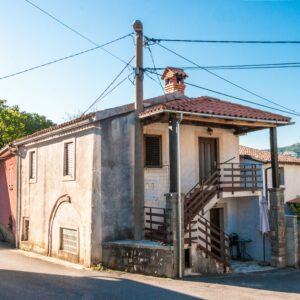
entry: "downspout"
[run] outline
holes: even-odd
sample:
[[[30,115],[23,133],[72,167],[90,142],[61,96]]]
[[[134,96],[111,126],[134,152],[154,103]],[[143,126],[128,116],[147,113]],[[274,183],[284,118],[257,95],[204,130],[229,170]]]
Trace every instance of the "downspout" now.
[[[21,186],[21,160],[19,154],[19,147],[17,147],[16,155],[17,159],[16,165],[17,173],[17,184],[16,188],[17,192],[16,191],[17,203],[16,222],[16,248],[19,248],[20,244],[19,240],[20,236],[20,231],[21,225],[20,227],[21,209],[21,194],[20,190]]]
[[[178,268],[179,278],[183,278],[183,271],[182,264],[183,260],[182,249],[182,234],[183,236],[182,229],[182,212],[181,185],[181,173],[180,152],[180,122],[181,124],[183,118],[183,114],[181,113],[179,118],[177,122],[177,178],[178,178],[177,182],[178,186],[177,188],[178,194],[178,213],[177,211],[178,216],[177,221],[178,219],[178,242],[177,240],[178,245],[177,246],[179,251],[178,260],[178,264],[179,264]]]
[[[264,173],[265,181],[265,195],[268,206],[269,204],[268,186],[268,170],[272,169],[272,167],[269,167],[264,170],[265,175]]]

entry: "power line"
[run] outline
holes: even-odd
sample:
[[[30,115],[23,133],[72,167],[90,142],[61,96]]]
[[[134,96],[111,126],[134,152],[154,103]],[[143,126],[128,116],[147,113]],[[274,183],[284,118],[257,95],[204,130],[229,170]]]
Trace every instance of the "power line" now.
[[[174,51],[158,43],[155,43],[159,46],[171,53],[179,57],[196,66],[201,69],[218,78],[242,90],[248,92],[248,93],[277,106],[285,109],[295,113],[300,114],[300,113],[294,110],[288,108],[276,102],[272,101],[249,90],[225,78],[201,66],[193,61]]]
[[[185,81],[185,84],[191,86],[208,91],[214,93],[227,97],[229,97],[238,100],[255,105],[266,108],[278,111],[289,114],[297,116],[300,116],[300,114],[296,112],[292,112],[276,108],[266,105],[253,101],[247,100],[239,97],[233,96],[229,94],[217,91],[212,89],[206,88],[196,84],[190,83]],[[148,71],[145,72],[151,72],[149,73],[155,74],[162,75],[153,71],[148,70]]]
[[[231,65],[218,65],[204,66],[202,67],[211,70],[227,70],[254,69],[263,69],[284,68],[299,68],[300,66],[300,62],[294,62],[292,63],[283,63],[255,64],[251,64]],[[202,70],[202,68],[196,67],[186,66],[182,66],[184,67],[177,67],[187,70]],[[157,67],[151,68],[153,67],[148,67],[143,69],[148,70],[163,70],[166,68],[164,67]]]
[[[120,37],[113,40],[98,46],[79,52],[75,53],[71,55],[67,56],[39,65],[25,69],[21,71],[16,72],[11,74],[0,77],[0,80],[15,76],[40,68],[59,62],[78,56],[95,50],[97,49],[101,49],[105,46],[113,43],[123,39],[131,35],[129,34]]]
[[[267,105],[262,104],[252,101],[248,100],[238,97],[234,96],[221,92],[220,92],[210,89],[194,84],[186,82],[184,83],[187,85],[188,85],[202,89],[208,91],[224,96],[239,100],[245,102],[259,106],[270,109],[293,115],[298,116],[300,116],[300,114],[275,108]]]
[[[134,71],[132,72],[127,76],[118,82],[114,87],[109,90],[102,96],[97,100],[100,101],[110,94],[112,92],[124,82],[127,80],[131,80],[129,78],[130,75],[134,73]]]
[[[23,0],[40,11],[52,19],[60,24],[64,27],[71,31],[78,36],[94,45],[94,46],[98,47],[99,45],[99,44],[89,38],[60,20],[56,17],[40,7],[34,3],[28,0]],[[125,64],[126,64],[126,61],[109,51],[103,48],[101,50],[107,53],[120,61]]]
[[[150,54],[150,55],[154,69],[156,69],[156,67],[153,55],[150,47],[148,46],[147,48]],[[157,82],[158,82],[162,89],[163,93],[165,93],[164,87],[163,87],[160,79],[158,75],[159,74],[156,74],[157,78]]]
[[[103,91],[92,103],[82,114],[83,115],[93,107],[101,98],[116,81],[121,75],[130,64],[133,61],[134,57],[134,55],[126,64],[118,74],[114,78],[111,82]]]
[[[195,39],[175,39],[155,38],[150,38],[146,37],[149,42],[157,43],[164,42],[174,42],[195,43],[213,43],[234,44],[300,44],[300,40],[285,40],[287,41],[279,40],[251,40],[215,40]]]

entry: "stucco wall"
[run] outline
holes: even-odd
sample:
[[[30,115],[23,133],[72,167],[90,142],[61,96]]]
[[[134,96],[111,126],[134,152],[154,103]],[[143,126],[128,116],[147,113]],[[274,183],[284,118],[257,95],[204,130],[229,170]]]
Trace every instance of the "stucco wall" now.
[[[0,229],[4,234],[6,239],[10,242],[14,244],[15,243],[16,223],[16,205],[17,177],[16,156],[12,156],[8,153],[5,155],[3,155],[4,160],[0,160]],[[12,176],[10,180],[10,172],[12,172]],[[12,185],[9,184],[12,183]]]
[[[285,183],[283,187],[285,188],[284,194],[285,198],[285,202],[286,202],[292,199],[296,198],[297,195],[300,195],[300,165],[292,164],[280,164],[279,162],[279,167],[283,167],[284,169],[284,177]],[[263,170],[266,170],[265,169],[270,167],[270,164],[263,164],[250,159],[241,159],[241,162],[250,163],[254,163],[261,164],[263,168]],[[272,188],[272,172],[273,171],[269,170],[267,171],[268,177],[267,176],[268,183],[268,188]],[[265,187],[265,184],[264,171],[263,171],[263,178],[262,178],[264,182],[263,185]],[[263,193],[265,196],[265,189],[264,189]]]
[[[212,135],[208,135],[207,131],[207,127],[194,126],[188,125],[180,125],[181,145],[181,187],[183,193],[187,193],[199,180],[199,154],[198,141],[199,137],[212,138],[219,138],[219,161],[224,162],[232,158],[235,158],[229,162],[239,162],[239,137],[233,134],[231,130],[229,130],[214,128]],[[145,126],[144,131],[145,134],[153,134],[162,135],[162,154],[163,168],[145,168],[145,197],[146,205],[164,207],[165,205],[165,199],[164,194],[169,192],[169,142],[168,123],[156,123]]]
[[[134,205],[133,201],[134,165],[134,114],[130,113],[116,118],[111,118],[101,121],[96,136],[96,144],[94,156],[93,200],[93,205],[92,216],[93,221],[92,228],[92,262],[102,261],[102,242],[126,239],[132,239],[134,235]]]
[[[224,221],[224,231],[228,234],[237,233],[241,239],[249,239],[253,241],[249,243],[246,246],[247,252],[251,255],[253,259],[262,260],[263,258],[263,242],[262,235],[259,230],[259,222],[260,218],[259,209],[259,197],[239,197],[237,198],[228,198],[220,200],[218,204],[219,207],[223,207],[225,216]],[[266,259],[270,261],[271,255],[270,248],[270,244],[268,239],[266,239]]]
[[[23,228],[23,217],[28,217],[30,222],[29,229],[29,241],[21,242],[21,247],[45,254],[47,254],[49,237],[49,233],[52,229],[49,225],[50,217],[60,198],[64,195],[69,195],[71,203],[62,203],[57,209],[53,216],[52,239],[52,255],[59,256],[60,238],[59,227],[75,228],[78,229],[79,237],[78,261],[86,265],[90,265],[91,257],[90,249],[91,241],[91,203],[92,195],[93,163],[94,133],[95,129],[86,127],[85,129],[74,131],[67,134],[63,134],[47,141],[33,144],[22,148],[21,173],[21,233]],[[63,164],[64,142],[72,138],[75,143],[75,176],[74,180],[64,180],[63,175]],[[37,178],[35,183],[30,183],[29,176],[29,157],[28,152],[35,148],[37,155]]]

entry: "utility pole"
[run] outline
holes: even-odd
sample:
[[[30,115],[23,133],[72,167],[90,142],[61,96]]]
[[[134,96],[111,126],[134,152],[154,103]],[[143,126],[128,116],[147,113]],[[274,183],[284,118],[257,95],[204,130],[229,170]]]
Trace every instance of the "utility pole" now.
[[[139,113],[143,111],[143,26],[142,21],[136,20],[133,25],[135,33],[135,41],[136,45],[135,52],[135,61],[136,65],[135,70],[135,120],[134,153],[134,220],[135,224],[134,235],[135,240],[144,239],[144,156],[143,125],[139,117]]]

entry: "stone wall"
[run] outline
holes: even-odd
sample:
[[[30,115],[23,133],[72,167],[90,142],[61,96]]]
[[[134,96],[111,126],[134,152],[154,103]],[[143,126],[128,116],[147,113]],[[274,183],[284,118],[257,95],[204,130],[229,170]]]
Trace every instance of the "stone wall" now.
[[[172,278],[176,277],[173,246],[163,246],[156,242],[144,241],[116,241],[114,242],[107,242],[103,244],[103,265],[109,268],[129,272],[155,276],[168,277]]]
[[[217,274],[224,274],[224,265],[213,258],[206,255],[205,252],[200,249],[194,243],[190,249],[190,255],[192,272],[197,273],[204,274],[202,275]]]
[[[298,231],[297,216],[287,215],[286,218],[286,241],[287,241],[286,245],[287,265],[287,266],[294,267],[298,267],[299,265],[299,250]]]

